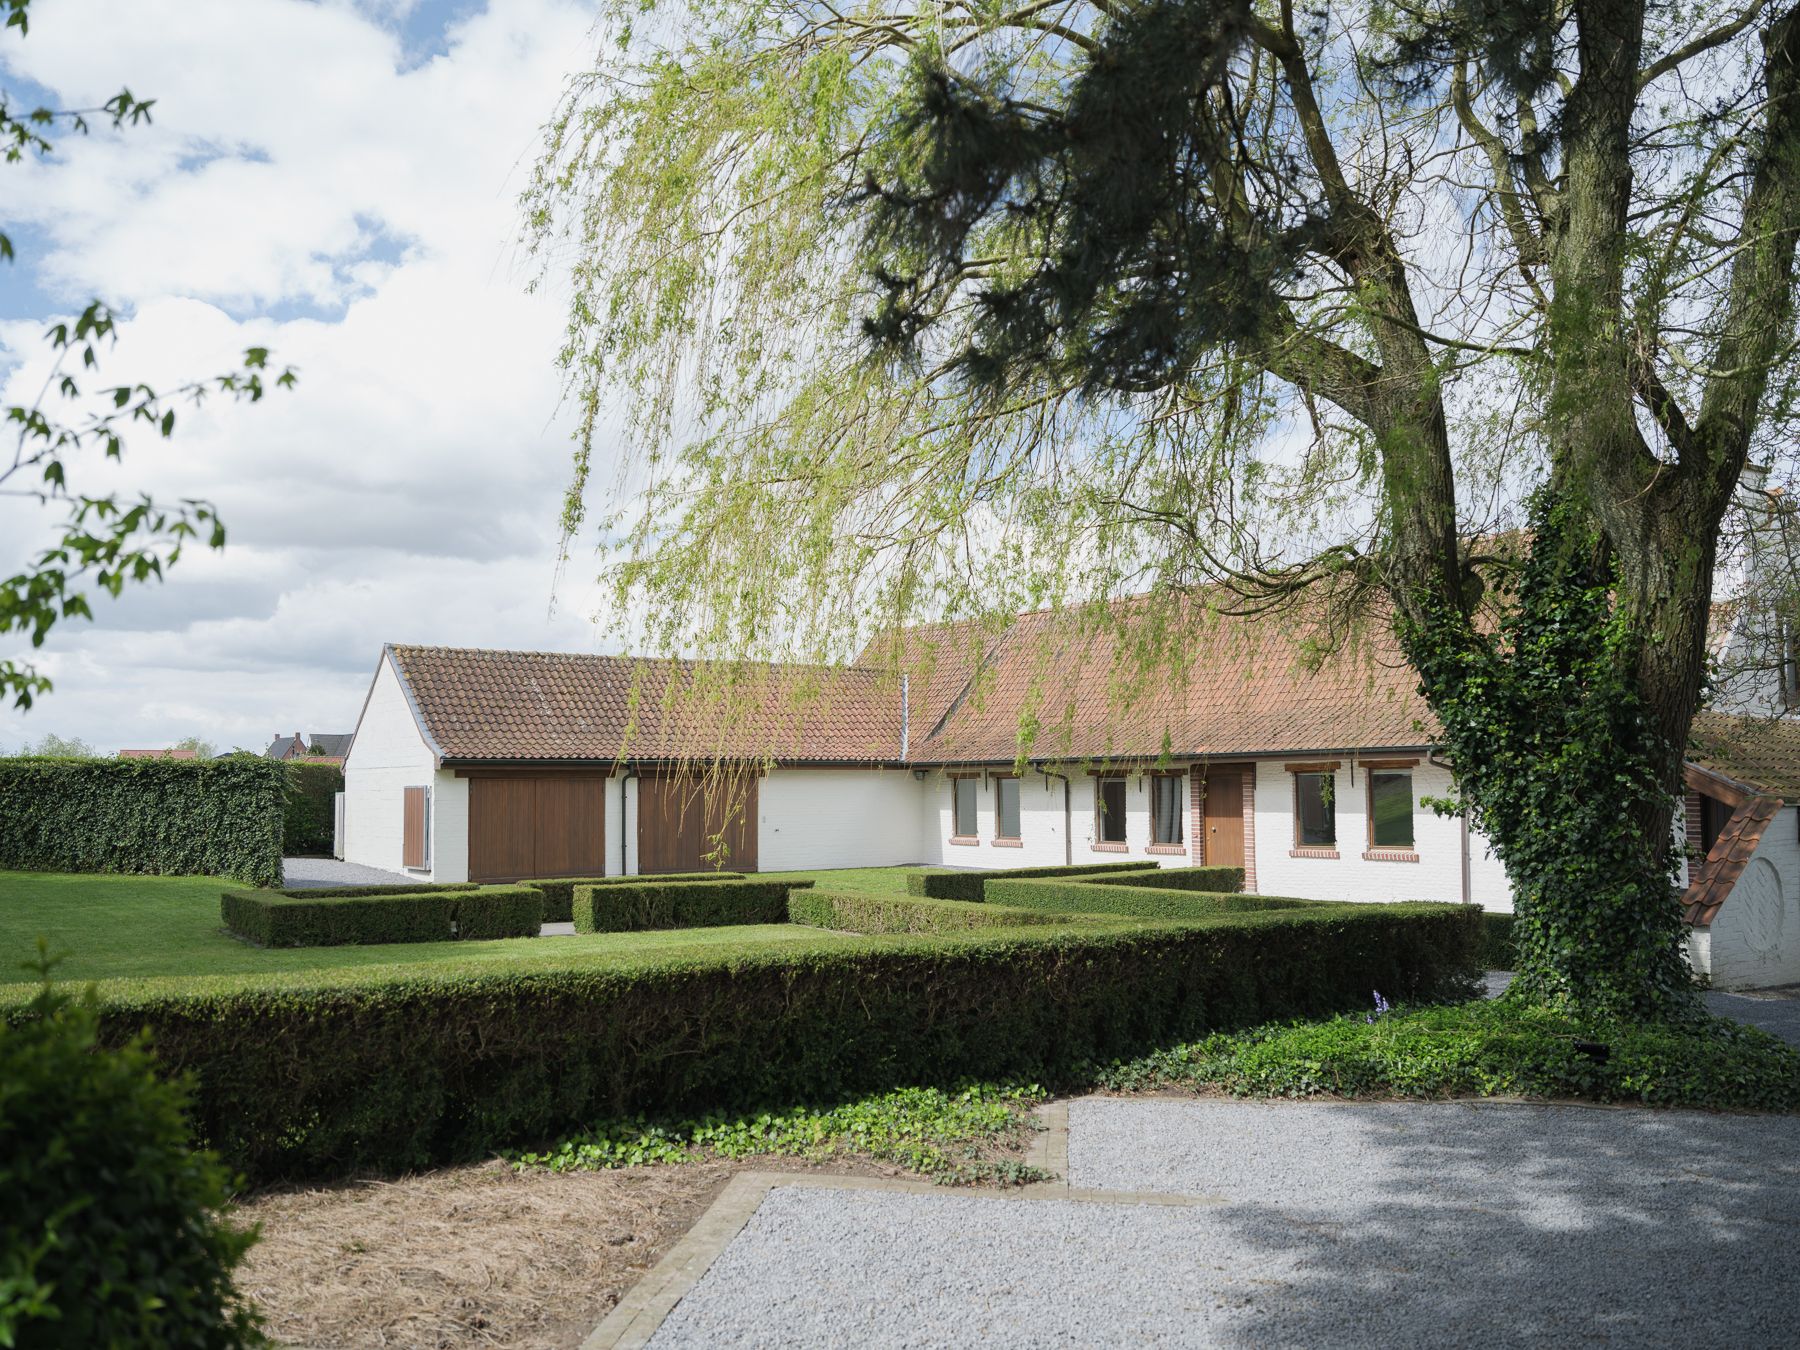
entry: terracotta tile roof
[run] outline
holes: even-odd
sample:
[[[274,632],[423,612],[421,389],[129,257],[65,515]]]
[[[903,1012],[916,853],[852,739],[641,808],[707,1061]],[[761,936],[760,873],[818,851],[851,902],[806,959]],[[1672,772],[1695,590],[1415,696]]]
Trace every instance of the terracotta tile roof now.
[[[1749,799],[1730,817],[1681,898],[1686,922],[1693,926],[1707,926],[1711,924],[1754,853],[1768,824],[1777,816],[1784,804],[1780,797],[1760,795]]]
[[[913,694],[914,752],[925,763],[1013,759],[1020,751],[1043,758],[1151,758],[1161,753],[1214,755],[1425,746],[1433,740],[1434,723],[1387,624],[1373,619],[1350,650],[1312,670],[1304,660],[1312,639],[1322,636],[1320,623],[1307,620],[1210,616],[1178,635],[1145,629],[1080,628],[1071,618],[1042,612],[1019,617],[1008,631],[988,641],[977,671],[967,656],[967,633],[957,630],[940,648],[952,669],[973,671],[965,691],[933,719]],[[1130,654],[1141,643],[1156,655],[1150,666],[1170,673],[1144,678],[1145,663]],[[941,681],[930,691],[941,702]]]
[[[798,666],[727,668],[684,661],[646,660],[594,654],[542,653],[395,645],[389,649],[431,738],[450,761],[672,759],[759,757],[851,763],[894,762],[901,756],[900,703],[897,682],[869,670]],[[712,691],[729,689],[728,697],[711,698]]]
[[[1759,792],[1782,796],[1792,800],[1800,797],[1800,720],[1761,718],[1702,712],[1694,717],[1687,760]]]

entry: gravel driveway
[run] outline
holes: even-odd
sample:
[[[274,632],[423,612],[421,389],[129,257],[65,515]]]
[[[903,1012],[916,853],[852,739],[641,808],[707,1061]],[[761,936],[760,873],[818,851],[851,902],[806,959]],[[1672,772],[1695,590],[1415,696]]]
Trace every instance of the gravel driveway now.
[[[1075,1187],[1200,1196],[1195,1207],[776,1188],[650,1341],[654,1347],[794,1344],[904,1346],[1098,1344],[1506,1346],[1576,1338],[1626,1345],[1753,1346],[1791,1344],[1800,1283],[1790,1237],[1800,1223],[1800,1119],[1492,1104],[1322,1104],[1090,1099],[1070,1104],[1070,1168]]]
[[[418,880],[407,875],[329,858],[307,857],[284,858],[284,888],[293,889],[393,884]]]

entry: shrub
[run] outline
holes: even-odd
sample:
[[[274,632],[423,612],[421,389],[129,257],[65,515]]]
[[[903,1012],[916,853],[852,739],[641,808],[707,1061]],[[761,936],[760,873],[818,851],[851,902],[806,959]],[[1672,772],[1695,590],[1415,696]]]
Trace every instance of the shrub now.
[[[263,947],[295,947],[405,943],[535,936],[542,926],[543,895],[529,886],[445,888],[437,891],[322,897],[303,891],[295,893],[228,891],[221,896],[221,917],[228,930]]]
[[[194,1075],[203,1138],[258,1181],[412,1169],[538,1144],[606,1119],[645,1114],[689,1115],[968,1080],[1063,1082],[1095,1065],[1218,1029],[1364,1006],[1372,988],[1415,1001],[1468,991],[1480,932],[1476,913],[1460,906],[1380,905],[1234,915],[1182,924],[991,929],[960,935],[802,941],[733,952],[694,948],[524,971],[371,969],[315,987],[223,988],[214,981],[127,988],[104,1014],[104,1030],[121,1040],[147,1025],[166,1070]]]
[[[1066,916],[992,904],[865,893],[838,893],[803,890],[792,893],[788,901],[788,921],[831,930],[871,934],[950,932],[982,928],[1068,923]]]
[[[280,884],[285,778],[280,764],[253,756],[233,756],[207,761],[156,759],[104,760],[0,759],[0,868],[43,871],[226,876],[256,887]]]
[[[47,980],[33,1003],[0,1028],[0,1290],[0,1344],[28,1350],[46,1347],[142,1345],[216,1347],[262,1344],[255,1315],[233,1286],[233,1270],[256,1236],[221,1219],[231,1180],[215,1157],[191,1150],[184,1116],[186,1086],[159,1078],[141,1035],[131,1035],[109,1052],[96,1050],[96,1007],[54,990]]]
[[[1320,907],[1327,902],[1236,893],[1214,894],[1110,884],[1107,878],[1097,878],[1094,883],[1072,879],[1039,879],[999,880],[991,885],[988,893],[992,903],[1056,914],[1113,914],[1172,920],[1190,919],[1225,913]]]
[[[573,917],[573,893],[576,886],[601,886],[642,884],[648,879],[641,875],[590,878],[555,878],[531,879],[525,882],[539,890],[545,897],[545,922],[571,922]],[[661,882],[744,880],[744,874],[735,872],[697,872],[687,873],[659,874],[649,879]]]
[[[300,887],[279,889],[274,893],[297,899],[317,899],[391,896],[477,890],[480,883],[444,883],[400,882],[388,884],[334,887]]]
[[[746,879],[724,881],[678,882],[643,878],[576,886],[573,904],[573,919],[577,932],[586,933],[783,923],[788,919],[788,894],[791,889],[811,887],[811,881],[769,881]]]
[[[1105,863],[944,872],[914,872],[907,875],[906,881],[908,894],[932,899],[980,902],[985,898],[985,883],[993,879],[1048,876],[1067,877],[1101,873],[1159,870],[1154,862],[1129,862]]]
[[[1110,885],[1144,886],[1156,889],[1196,891],[1215,894],[1224,893],[1242,893],[1245,873],[1243,867],[1201,866],[1200,867],[1158,868],[1151,870],[1092,875],[1092,880]]]
[[[298,761],[285,762],[285,792],[283,826],[283,847],[286,854],[293,856],[304,855],[329,856],[333,853],[335,828],[335,795],[344,788],[344,776],[341,764]]]
[[[1761,1031],[1722,1019],[1706,1018],[1691,1024],[1584,1024],[1552,1010],[1501,999],[1449,1007],[1409,1009],[1217,1035],[1111,1068],[1102,1081],[1108,1087],[1141,1087],[1162,1084],[1215,1087],[1240,1095],[1301,1097],[1314,1095],[1432,1097],[1455,1095],[1555,1097],[1720,1109],[1800,1110],[1800,1052]]]
[[[1486,912],[1483,916],[1484,938],[1482,959],[1488,969],[1513,970],[1516,963],[1516,950],[1514,936],[1515,914]]]

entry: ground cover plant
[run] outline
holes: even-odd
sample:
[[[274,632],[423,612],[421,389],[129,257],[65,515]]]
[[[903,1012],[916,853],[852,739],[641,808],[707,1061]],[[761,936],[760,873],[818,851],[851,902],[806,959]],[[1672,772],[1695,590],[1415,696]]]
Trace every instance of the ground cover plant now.
[[[1452,1096],[1522,1096],[1706,1108],[1800,1111],[1800,1052],[1765,1032],[1722,1018],[1701,1016],[1686,1023],[1584,1021],[1515,996],[1432,1007],[1389,1008],[1374,994],[1368,1012],[1219,1033],[1114,1065],[1100,1075],[1100,1085],[1118,1091],[1171,1086],[1221,1090],[1241,1096],[1447,1097]]]
[[[38,990],[19,1018],[0,1023],[0,1291],[0,1345],[20,1348],[125,1345],[235,1346],[262,1343],[256,1315],[239,1297],[232,1274],[256,1235],[222,1218],[232,1178],[215,1158],[191,1150],[184,1113],[186,1089],[159,1074],[142,1037],[132,1036],[108,1051],[98,1050],[100,1016],[94,1004],[50,985],[51,962],[40,953]]]
[[[997,1160],[990,1156],[996,1145],[1018,1145],[1033,1131],[1029,1109],[1047,1095],[1036,1085],[964,1084],[949,1088],[907,1087],[828,1106],[804,1106],[750,1115],[713,1114],[696,1119],[652,1120],[641,1118],[608,1121],[543,1151],[514,1154],[516,1166],[557,1171],[601,1170],[655,1163],[680,1164],[711,1157],[735,1160],[776,1155],[821,1160],[850,1154],[890,1162],[948,1185],[996,1182],[1019,1185],[1049,1176],[1014,1159]]]

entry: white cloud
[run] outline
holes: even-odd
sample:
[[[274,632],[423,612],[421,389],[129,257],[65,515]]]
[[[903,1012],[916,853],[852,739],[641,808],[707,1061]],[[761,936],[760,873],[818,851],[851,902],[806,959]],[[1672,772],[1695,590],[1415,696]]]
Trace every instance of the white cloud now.
[[[255,746],[279,731],[348,730],[383,640],[571,648],[603,645],[581,616],[582,579],[550,615],[556,522],[569,447],[553,362],[563,318],[554,299],[527,295],[513,248],[522,175],[566,74],[584,63],[593,41],[591,10],[555,0],[500,0],[449,29],[441,53],[413,64],[391,23],[415,7],[260,0],[66,0],[34,6],[30,38],[0,43],[14,71],[72,103],[103,98],[123,84],[157,101],[155,127],[117,134],[103,127],[50,164],[7,166],[7,220],[47,233],[47,248],[18,264],[39,287],[72,306],[93,293],[134,311],[103,374],[163,384],[232,367],[246,346],[265,345],[301,371],[301,388],[246,408],[216,400],[181,418],[173,441],[132,440],[125,465],[83,468],[80,484],[214,500],[231,532],[223,555],[189,554],[164,586],[129,592],[90,625],[63,625],[36,658],[58,689],[28,715],[0,708],[0,750],[54,729],[108,749],[195,734]],[[8,403],[30,395],[43,380],[45,317],[0,326]],[[13,565],[45,525],[39,508],[0,502],[1,565]]]

